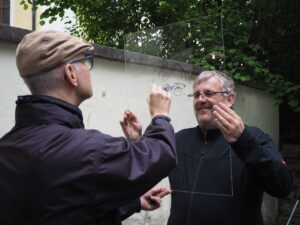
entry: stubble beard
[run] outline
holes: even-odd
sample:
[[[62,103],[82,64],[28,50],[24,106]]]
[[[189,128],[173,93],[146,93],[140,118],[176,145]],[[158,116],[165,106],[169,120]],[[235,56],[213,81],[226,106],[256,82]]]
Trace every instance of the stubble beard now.
[[[204,130],[208,130],[211,129],[216,128],[216,126],[214,122],[214,118],[211,111],[210,112],[206,112],[204,113],[199,111],[201,110],[199,110],[195,112],[199,127]]]

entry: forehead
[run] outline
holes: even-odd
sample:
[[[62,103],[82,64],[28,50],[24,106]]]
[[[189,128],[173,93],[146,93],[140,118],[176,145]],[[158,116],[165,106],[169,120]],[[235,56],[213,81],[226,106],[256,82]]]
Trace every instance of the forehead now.
[[[208,90],[219,91],[221,88],[221,84],[220,80],[216,77],[211,77],[211,78],[203,80],[198,81],[194,87],[194,90]]]

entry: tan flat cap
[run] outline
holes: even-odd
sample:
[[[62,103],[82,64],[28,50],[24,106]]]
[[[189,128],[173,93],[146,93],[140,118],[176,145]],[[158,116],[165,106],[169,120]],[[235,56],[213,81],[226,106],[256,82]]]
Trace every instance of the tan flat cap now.
[[[72,59],[79,54],[86,52],[93,49],[93,45],[84,42],[77,38],[63,32],[54,30],[44,30],[42,31],[36,31],[28,34],[24,36],[24,37],[18,46],[16,52],[16,62],[19,72],[22,77],[27,77],[41,73],[47,71],[56,67]]]

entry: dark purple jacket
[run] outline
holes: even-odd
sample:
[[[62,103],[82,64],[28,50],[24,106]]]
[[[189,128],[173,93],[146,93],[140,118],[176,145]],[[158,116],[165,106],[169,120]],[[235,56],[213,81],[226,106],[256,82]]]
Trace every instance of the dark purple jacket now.
[[[119,207],[132,202],[164,178],[175,165],[175,136],[169,118],[164,116],[156,116],[147,128],[141,140],[135,143],[121,137],[112,137],[95,130],[84,129],[81,112],[79,108],[55,98],[44,96],[22,96],[17,99],[16,118],[16,123],[12,130],[0,139],[0,225],[60,225],[112,225],[121,224],[121,217]]]

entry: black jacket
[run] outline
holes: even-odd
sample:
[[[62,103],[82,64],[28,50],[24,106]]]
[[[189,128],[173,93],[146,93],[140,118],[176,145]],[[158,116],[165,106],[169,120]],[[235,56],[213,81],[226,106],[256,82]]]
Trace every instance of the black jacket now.
[[[18,98],[16,112],[16,123],[12,130],[0,139],[0,225],[61,225],[112,225],[121,224],[121,217],[127,213],[123,212],[121,216],[118,208],[136,199],[167,175],[175,165],[175,135],[168,118],[163,116],[156,116],[146,130],[141,140],[135,143],[129,141],[122,137],[112,137],[95,130],[84,130],[81,111],[76,107],[60,100],[45,96],[23,96]]]
[[[198,126],[197,127],[179,131],[176,135],[176,139],[178,160],[178,164],[169,177],[171,187],[173,191],[171,198],[171,213],[169,218],[168,225],[263,225],[261,209],[263,195],[264,191],[275,197],[284,197],[288,195],[291,190],[293,181],[291,173],[279,153],[276,146],[269,136],[257,128],[246,126],[244,131],[239,139],[234,144],[229,144],[219,130],[209,130],[206,139]]]

